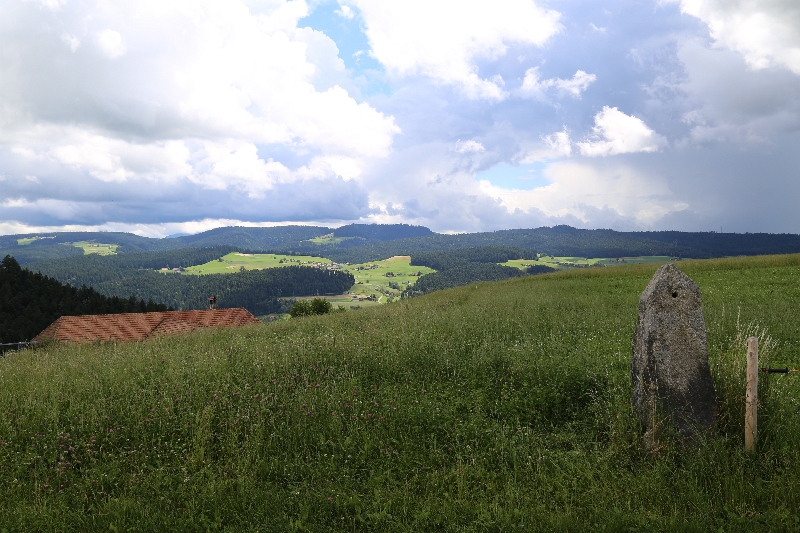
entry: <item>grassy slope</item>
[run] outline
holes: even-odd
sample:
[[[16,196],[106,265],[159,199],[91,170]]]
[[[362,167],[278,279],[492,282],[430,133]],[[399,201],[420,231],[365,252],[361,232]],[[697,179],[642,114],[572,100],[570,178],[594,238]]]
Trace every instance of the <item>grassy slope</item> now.
[[[800,365],[800,319],[794,311],[800,298],[800,256],[680,263],[702,288],[709,336],[710,359],[721,406],[719,435],[695,451],[668,442],[655,456],[642,453],[637,425],[630,416],[629,359],[638,297],[655,269],[654,265],[573,271],[455,289],[387,306],[246,329],[202,333],[135,344],[49,347],[0,360],[0,529],[54,531],[118,530],[249,531],[501,531],[514,530],[595,531],[776,531],[797,529],[800,504],[800,377],[770,376],[762,381],[759,452],[752,458],[741,452],[744,336],[758,332],[762,339],[762,355],[779,364]]]
[[[406,282],[413,284],[418,277],[411,275],[418,272],[425,274],[435,271],[426,267],[410,266],[410,256],[396,256],[385,260],[362,264],[342,265],[342,270],[348,271],[356,277],[356,283],[350,290],[357,295],[368,296],[374,293],[377,298],[387,294],[396,297],[403,291],[390,288],[388,282],[393,282],[404,288]],[[204,264],[186,268],[186,274],[234,273],[243,267],[248,270],[300,265],[332,264],[330,259],[313,256],[292,256],[277,254],[245,254],[234,252],[221,257],[222,261],[214,260]],[[351,303],[349,296],[327,297],[334,304],[347,305]],[[388,278],[385,275],[390,271],[396,276]],[[369,302],[361,302],[356,305],[369,305]],[[366,268],[374,265],[378,268]],[[383,297],[381,303],[386,303]]]
[[[96,254],[105,256],[108,255],[115,255],[118,245],[116,244],[107,244],[90,241],[81,241],[72,243],[73,246],[82,249],[85,255]]]
[[[313,256],[290,256],[278,254],[246,254],[233,252],[219,258],[223,261],[213,260],[204,264],[185,268],[187,274],[222,274],[238,272],[243,266],[245,270],[253,270],[298,265],[316,265],[321,264],[328,265],[333,262],[329,259]]]

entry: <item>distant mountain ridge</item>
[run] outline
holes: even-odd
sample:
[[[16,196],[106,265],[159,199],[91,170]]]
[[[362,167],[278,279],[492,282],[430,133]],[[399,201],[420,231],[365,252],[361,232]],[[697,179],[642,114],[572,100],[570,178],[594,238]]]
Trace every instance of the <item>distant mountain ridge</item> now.
[[[436,233],[425,227],[402,224],[351,224],[335,229],[321,226],[221,227],[193,235],[159,239],[118,232],[63,232],[37,234],[42,238],[21,246],[17,240],[37,236],[33,234],[0,236],[0,257],[11,254],[21,264],[81,255],[82,250],[65,244],[78,241],[93,241],[120,245],[116,252],[123,254],[225,246],[255,252],[275,251],[325,256],[340,262],[362,262],[382,259],[393,256],[488,246],[510,246],[555,256],[612,257],[659,255],[693,258],[706,258],[727,256],[800,253],[800,234],[690,232],[668,231],[622,232],[606,229],[589,230],[563,226],[518,229],[451,235]],[[331,235],[337,239],[311,241]]]

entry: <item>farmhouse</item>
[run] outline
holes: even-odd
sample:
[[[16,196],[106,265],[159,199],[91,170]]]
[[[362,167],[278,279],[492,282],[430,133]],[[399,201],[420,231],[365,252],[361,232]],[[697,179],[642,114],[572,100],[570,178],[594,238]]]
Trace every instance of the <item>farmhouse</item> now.
[[[49,340],[80,342],[107,341],[140,341],[154,336],[181,333],[203,328],[218,327],[240,327],[252,324],[260,324],[259,320],[243,307],[231,309],[219,309],[138,313],[129,313],[98,315],[62,316],[54,322],[33,339],[35,342]]]

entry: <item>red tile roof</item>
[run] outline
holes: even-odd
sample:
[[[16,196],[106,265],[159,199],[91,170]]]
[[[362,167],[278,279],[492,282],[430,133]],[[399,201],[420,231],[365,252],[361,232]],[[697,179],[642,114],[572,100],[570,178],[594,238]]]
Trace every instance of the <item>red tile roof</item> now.
[[[217,327],[239,327],[251,324],[260,324],[259,320],[244,308],[227,309],[110,314],[100,315],[61,316],[32,340],[37,341],[49,339],[62,341],[89,342],[98,340],[107,341],[139,341],[155,335],[172,334],[190,331],[200,328]]]

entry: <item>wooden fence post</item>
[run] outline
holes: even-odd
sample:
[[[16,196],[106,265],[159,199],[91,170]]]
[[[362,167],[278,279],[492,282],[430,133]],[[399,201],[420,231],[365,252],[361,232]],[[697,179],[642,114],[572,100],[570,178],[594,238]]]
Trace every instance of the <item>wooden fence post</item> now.
[[[757,337],[749,337],[747,340],[747,374],[746,397],[745,430],[745,451],[750,452],[754,451],[755,441],[757,434],[757,414],[758,392],[758,341]]]

